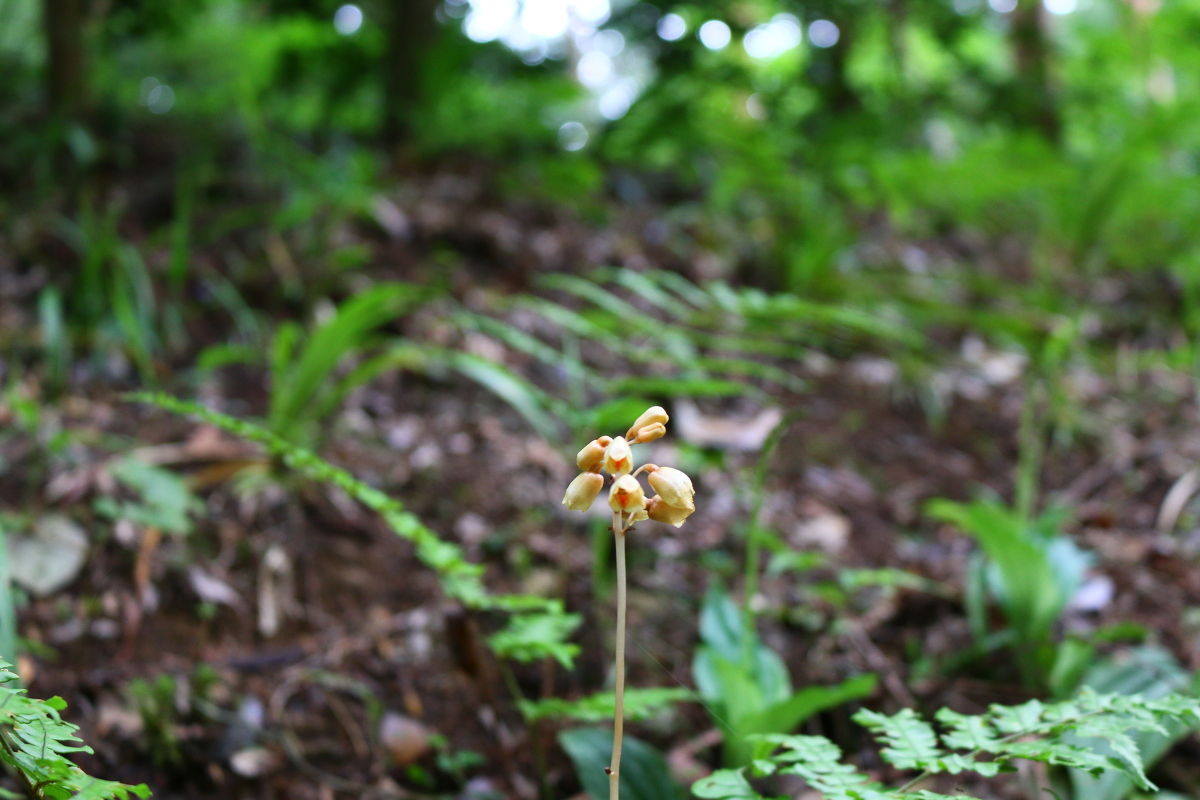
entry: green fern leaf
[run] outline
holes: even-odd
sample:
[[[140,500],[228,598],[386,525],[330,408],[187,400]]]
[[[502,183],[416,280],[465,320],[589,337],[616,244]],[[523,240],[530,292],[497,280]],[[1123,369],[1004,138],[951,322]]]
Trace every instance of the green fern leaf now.
[[[931,725],[922,719],[912,709],[904,709],[891,717],[864,709],[855,714],[854,719],[873,733],[885,745],[882,754],[889,762],[902,769],[926,769],[935,768],[943,753],[938,744],[938,739]]]
[[[381,491],[362,482],[345,470],[328,463],[310,451],[292,444],[262,427],[162,393],[135,393],[127,396],[131,401],[148,403],[175,413],[193,416],[246,440],[260,445],[288,468],[311,480],[332,484],[380,515],[394,532],[415,544],[417,557],[437,573],[446,593],[469,607],[479,609],[509,609],[503,599],[491,595],[482,584],[483,566],[468,562],[455,544],[442,540],[399,502]],[[520,610],[552,611],[555,601],[533,599]]]
[[[721,769],[695,783],[692,787],[692,792],[694,796],[708,800],[763,800],[762,795],[755,791],[745,777],[743,769]]]
[[[1134,727],[1144,730],[1148,728],[1138,725],[1131,725],[1132,720],[1128,717],[1108,718],[1098,717],[1082,721],[1075,730],[1080,737],[1103,739],[1116,755],[1123,771],[1143,790],[1156,791],[1157,787],[1147,778],[1143,769],[1140,751],[1136,743],[1127,731]],[[1162,731],[1161,727],[1152,723],[1150,728]]]
[[[997,754],[1007,760],[1022,759],[1041,762],[1056,766],[1063,766],[1081,769],[1097,774],[1107,769],[1120,768],[1111,759],[1081,747],[1063,742],[1042,740],[1030,742],[1017,742],[1005,744]]]
[[[0,661],[0,761],[21,774],[29,785],[35,787],[40,797],[62,800],[77,798],[81,800],[125,800],[131,794],[144,799],[150,795],[145,785],[131,786],[90,777],[66,757],[77,752],[92,753],[91,749],[76,737],[77,727],[61,719],[60,712],[66,705],[59,697],[46,701],[31,698],[21,689],[9,686],[19,679],[6,662]]]
[[[1000,732],[1009,735],[1035,731],[1039,729],[1045,707],[1039,700],[1031,700],[1019,706],[1005,706],[993,705],[990,710],[990,715],[994,725]]]
[[[959,714],[948,709],[943,708],[936,713],[936,720],[951,729],[942,735],[942,742],[948,749],[977,750],[988,752],[996,752],[1001,745],[1000,741],[984,717]]]
[[[842,752],[834,743],[824,737],[796,735],[776,735],[754,737],[757,741],[784,748],[783,752],[774,756],[773,760],[781,764],[780,773],[796,775],[803,778],[811,788],[822,793],[830,800],[857,800],[872,797],[878,786],[851,766],[841,763]]]
[[[573,668],[573,660],[579,651],[579,646],[565,641],[578,627],[582,620],[579,614],[558,613],[547,613],[518,615],[511,617],[506,628],[488,638],[488,644],[498,656],[526,663],[553,658],[568,669]]]
[[[775,772],[800,776],[825,800],[950,800],[946,796],[923,790],[915,791],[914,786],[933,773],[974,773],[989,777],[1015,768],[1011,762],[1022,759],[1083,770],[1096,775],[1111,770],[1122,772],[1141,788],[1152,790],[1131,731],[1159,731],[1165,721],[1194,724],[1200,717],[1200,700],[1176,694],[1151,701],[1137,695],[1100,695],[1086,688],[1073,700],[1048,705],[1035,700],[1014,707],[994,705],[983,715],[970,716],[943,709],[935,717],[944,728],[940,744],[953,753],[943,751],[931,726],[910,709],[891,716],[864,710],[853,718],[868,729],[883,743],[882,758],[901,768],[922,770],[920,774],[899,790],[881,786],[842,762],[840,749],[826,738],[807,736],[754,736],[754,773],[761,776]],[[705,797],[759,800],[759,794],[745,794],[745,773],[726,770],[704,785]],[[1096,739],[1101,751],[1073,743]],[[991,755],[991,760],[977,760],[980,755]]]

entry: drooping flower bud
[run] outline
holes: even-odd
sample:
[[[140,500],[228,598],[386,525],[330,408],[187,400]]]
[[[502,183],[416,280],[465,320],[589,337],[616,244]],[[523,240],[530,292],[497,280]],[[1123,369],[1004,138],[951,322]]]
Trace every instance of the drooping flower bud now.
[[[603,469],[611,475],[624,475],[630,473],[632,469],[632,451],[626,440],[622,437],[617,437],[606,447],[603,459]]]
[[[587,511],[603,488],[604,480],[603,476],[596,472],[584,472],[576,477],[570,484],[567,489],[562,502],[569,510]]]
[[[640,431],[646,426],[657,423],[663,425],[665,434],[665,424],[669,421],[669,417],[666,411],[660,406],[652,406],[640,415],[629,429],[625,438],[632,440],[638,438]]]
[[[685,473],[677,469],[669,467],[661,467],[649,473],[648,479],[651,485],[666,504],[690,511],[694,510],[694,488],[690,479]]]
[[[665,502],[661,496],[657,495],[648,500],[646,512],[649,519],[680,527],[688,516],[693,513],[693,509],[676,507]]]
[[[612,442],[611,437],[603,436],[587,444],[577,455],[577,466],[583,471],[597,471],[603,461],[606,447]]]
[[[612,510],[624,514],[635,514],[646,509],[646,501],[644,491],[637,479],[627,474],[623,474],[615,480],[610,490],[609,505]]]
[[[663,437],[666,433],[666,428],[664,424],[655,422],[641,428],[632,442],[638,444],[649,442]]]

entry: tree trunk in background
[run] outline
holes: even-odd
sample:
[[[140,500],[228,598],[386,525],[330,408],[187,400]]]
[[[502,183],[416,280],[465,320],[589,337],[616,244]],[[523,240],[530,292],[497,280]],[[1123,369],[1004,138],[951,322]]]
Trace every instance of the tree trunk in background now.
[[[1046,38],[1041,0],[1019,0],[1017,7],[1013,12],[1011,34],[1016,60],[1018,76],[1016,111],[1020,122],[1037,129],[1053,142],[1059,142],[1061,127],[1058,110],[1050,80],[1050,45]]]
[[[437,0],[389,0],[388,44],[384,62],[384,135],[389,142],[395,143],[403,141],[411,136],[411,114],[421,97],[423,59],[434,42],[439,28],[435,15]]]
[[[44,0],[43,5],[45,30],[48,48],[47,85],[51,109],[57,114],[69,117],[75,117],[82,111],[87,98],[85,47],[84,43],[85,13],[85,0]]]

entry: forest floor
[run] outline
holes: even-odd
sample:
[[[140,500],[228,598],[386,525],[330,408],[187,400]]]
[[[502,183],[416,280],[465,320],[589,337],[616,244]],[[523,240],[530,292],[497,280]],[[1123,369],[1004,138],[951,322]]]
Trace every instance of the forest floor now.
[[[548,729],[529,732],[482,640],[497,622],[451,603],[405,541],[339,491],[253,470],[256,450],[205,426],[122,400],[123,383],[92,376],[42,412],[37,429],[21,428],[14,404],[0,405],[0,502],[9,512],[66,514],[88,533],[87,562],[67,589],[22,606],[18,631],[28,644],[18,666],[33,695],[62,695],[96,754],[79,757],[90,774],[149,785],[160,798],[505,797],[533,800],[538,785],[531,736],[550,744],[548,782],[558,799],[579,795],[580,784]],[[807,393],[774,396],[770,405],[741,400],[666,403],[674,419],[669,437],[648,447],[647,461],[698,464],[696,513],[682,529],[640,525],[630,542],[630,686],[690,686],[699,606],[712,580],[739,591],[746,526],[757,500],[752,477],[765,436],[782,411],[800,411],[769,461],[760,521],[796,551],[822,554],[810,569],[768,575],[754,600],[764,641],[782,655],[796,686],[830,684],[865,671],[880,675],[879,689],[863,705],[895,711],[904,706],[969,712],[1030,697],[1004,650],[955,664],[972,642],[962,596],[972,541],[922,513],[930,498],[968,499],[980,485],[1011,497],[1023,383],[967,346],[944,366],[955,386],[944,417],[935,418],[904,389],[886,358],[806,358]],[[611,672],[613,610],[604,519],[565,513],[559,501],[574,472],[569,443],[543,441],[510,408],[471,382],[396,374],[385,375],[352,394],[335,421],[323,455],[396,498],[431,528],[486,566],[489,587],[563,598],[568,610],[583,614],[576,669],[517,665],[516,681],[526,697],[578,697],[604,688]],[[1186,502],[1164,512],[1164,497],[1200,463],[1197,400],[1190,379],[1165,371],[1109,377],[1079,372],[1073,438],[1049,446],[1040,484],[1043,498],[1070,507],[1068,534],[1097,557],[1085,588],[1061,625],[1069,633],[1125,630],[1103,649],[1117,651],[1134,639],[1167,649],[1189,671],[1200,669],[1200,521]],[[462,298],[520,287],[528,270],[555,270],[582,251],[630,265],[679,266],[677,257],[647,248],[629,253],[624,233],[549,219],[533,223],[445,203],[394,223],[419,230],[407,243],[379,245],[376,276],[423,278],[419,242],[450,236],[495,270],[468,269],[450,277]],[[189,536],[161,536],[114,526],[97,513],[95,499],[116,492],[102,467],[129,451],[186,475],[204,505]],[[631,729],[663,750],[682,782],[719,763],[719,737],[704,707],[684,702],[669,714]],[[265,413],[260,374],[233,367],[204,383],[202,399],[241,417]],[[850,726],[844,707],[808,721],[804,730],[832,735],[868,772],[894,778]],[[896,568],[928,580],[922,588],[870,587],[838,597],[827,589],[849,568]],[[1200,748],[1185,741],[1151,773],[1158,784],[1198,797]],[[29,321],[32,290],[7,293],[6,327]],[[988,797],[1017,797],[1016,789],[946,780],[931,790],[976,789]],[[520,372],[531,365],[481,340],[472,346]],[[412,321],[410,335],[438,337],[434,313]],[[47,440],[59,429],[71,440],[57,455],[47,455]],[[541,238],[525,224],[568,233]]]

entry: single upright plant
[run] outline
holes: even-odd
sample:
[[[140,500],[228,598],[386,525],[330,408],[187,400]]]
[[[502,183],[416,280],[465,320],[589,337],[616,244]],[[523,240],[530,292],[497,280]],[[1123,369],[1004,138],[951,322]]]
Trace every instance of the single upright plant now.
[[[610,800],[619,800],[619,775],[624,715],[624,673],[626,626],[626,575],[625,536],[636,522],[648,519],[680,526],[694,510],[694,489],[690,478],[678,469],[647,464],[634,469],[631,445],[649,442],[664,436],[669,418],[663,407],[654,406],[642,413],[623,437],[602,436],[589,443],[578,453],[577,464],[583,472],[570,483],[562,502],[570,510],[587,511],[605,486],[604,472],[612,476],[608,505],[612,510],[616,553],[617,609],[614,694],[615,700],[612,761],[608,771]],[[656,494],[648,499],[637,477],[646,472],[649,484]]]

